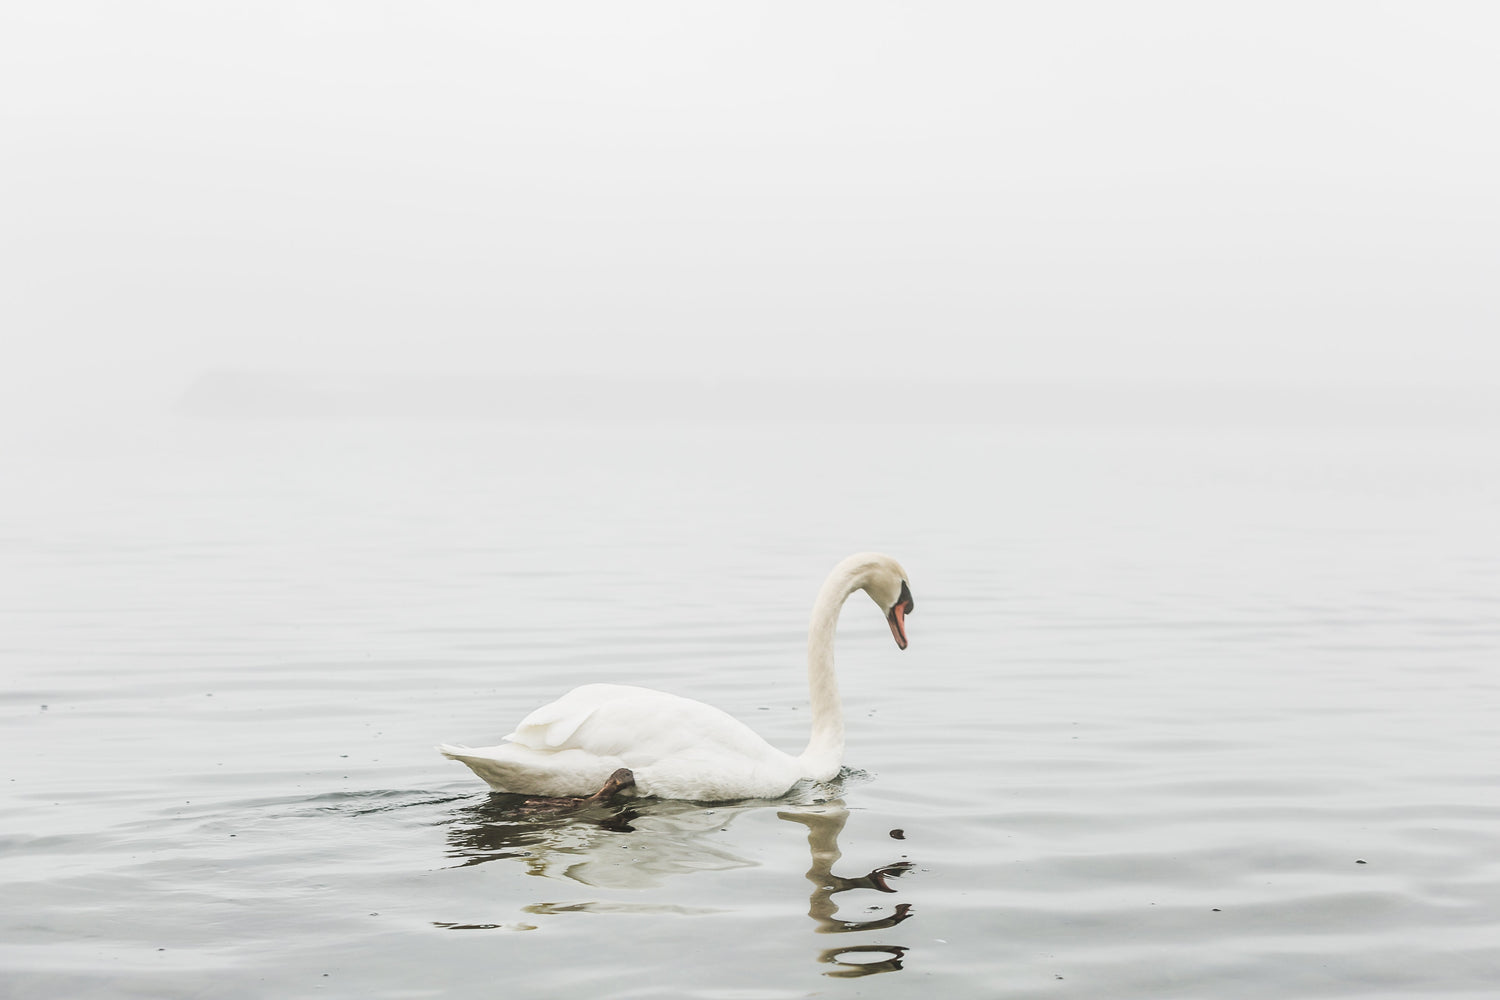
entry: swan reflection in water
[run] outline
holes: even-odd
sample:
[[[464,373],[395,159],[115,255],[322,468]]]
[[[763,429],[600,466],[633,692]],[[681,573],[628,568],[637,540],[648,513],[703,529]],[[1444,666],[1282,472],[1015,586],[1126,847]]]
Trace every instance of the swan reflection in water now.
[[[697,871],[720,871],[756,867],[761,863],[741,857],[710,839],[745,814],[789,804],[763,801],[709,806],[669,800],[641,800],[565,813],[532,812],[522,797],[492,793],[485,801],[459,809],[450,823],[448,855],[463,866],[514,858],[532,875],[566,879],[588,886],[611,889],[641,889],[657,886],[670,877]],[[911,906],[903,901],[863,919],[840,919],[836,894],[859,889],[888,894],[897,892],[891,882],[911,869],[911,862],[897,861],[856,877],[838,875],[832,869],[842,856],[837,841],[850,815],[842,800],[813,800],[777,810],[778,819],[806,826],[812,863],[805,876],[813,884],[808,911],[818,933],[841,934],[887,930],[911,917]],[[823,974],[843,978],[901,970],[906,946],[852,941],[846,945],[819,951],[817,961],[837,967]],[[710,908],[602,902],[566,905],[543,903],[525,907],[526,912],[542,915],[574,910],[613,912],[715,912]],[[455,928],[492,927],[487,924],[443,924]]]
[[[529,812],[526,800],[518,795],[490,794],[484,802],[460,809],[448,831],[449,855],[463,866],[504,859],[520,860],[529,874],[570,880],[596,888],[635,889],[655,887],[671,876],[696,871],[717,871],[753,867],[756,863],[740,857],[709,840],[707,835],[724,830],[740,814],[759,807],[739,805],[707,807],[676,801],[633,802],[563,813]]]
[[[910,903],[896,903],[886,915],[860,920],[837,919],[839,907],[833,898],[835,894],[855,889],[868,889],[884,893],[897,892],[889,882],[913,868],[912,862],[902,861],[879,867],[862,876],[846,877],[833,873],[833,866],[841,857],[837,840],[850,814],[841,802],[834,802],[815,810],[779,811],[778,818],[807,826],[812,863],[805,876],[814,886],[809,905],[809,916],[816,922],[818,933],[866,932],[894,927],[912,916]],[[879,944],[853,944],[824,950],[819,955],[820,962],[839,966],[825,974],[832,977],[849,978],[902,969],[903,956],[908,949],[904,946]]]

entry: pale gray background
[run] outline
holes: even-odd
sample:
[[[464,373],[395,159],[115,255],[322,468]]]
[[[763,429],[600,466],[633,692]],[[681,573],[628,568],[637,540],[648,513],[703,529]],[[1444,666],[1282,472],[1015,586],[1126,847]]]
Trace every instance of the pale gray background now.
[[[1500,5],[1482,4],[209,3],[7,3],[0,14],[0,817],[0,990],[8,999],[515,996],[609,1000],[792,996],[1492,1000],[1500,977],[1500,755],[1497,315]],[[900,557],[918,603],[905,653],[862,598],[847,608],[838,643],[852,773],[838,787],[727,808],[641,802],[631,829],[584,817],[525,818],[432,744],[494,742],[526,712],[580,682],[638,682],[710,701],[793,751],[807,736],[802,662],[808,606],[834,560],[871,547]],[[827,885],[908,860],[891,893]],[[906,967],[851,982],[853,945]]]
[[[181,2],[7,4],[0,16],[0,313],[5,319],[0,415],[70,415],[165,407],[204,370],[862,376],[997,379],[1496,383],[1500,207],[1500,8],[1488,3],[1022,4],[750,3],[405,4],[301,1],[248,4]]]

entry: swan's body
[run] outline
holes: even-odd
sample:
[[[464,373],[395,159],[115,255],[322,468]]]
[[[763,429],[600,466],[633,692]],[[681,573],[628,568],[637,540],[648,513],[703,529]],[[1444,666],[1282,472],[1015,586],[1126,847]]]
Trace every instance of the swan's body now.
[[[703,801],[780,797],[802,779],[828,780],[840,773],[845,733],[833,664],[833,643],[839,610],[853,592],[864,589],[885,613],[898,646],[906,647],[905,616],[913,605],[904,570],[889,556],[862,552],[836,565],[818,595],[809,632],[808,669],[813,728],[807,748],[796,757],[773,747],[743,723],[711,705],[656,690],[615,684],[587,684],[532,712],[497,746],[482,749],[442,744],[440,752],[467,765],[496,791],[548,796],[587,796],[598,791],[620,767],[632,771],[639,795]]]

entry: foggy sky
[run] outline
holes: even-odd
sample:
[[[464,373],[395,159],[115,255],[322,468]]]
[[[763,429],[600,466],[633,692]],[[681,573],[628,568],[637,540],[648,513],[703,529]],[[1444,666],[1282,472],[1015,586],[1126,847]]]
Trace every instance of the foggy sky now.
[[[128,404],[165,405],[200,371],[218,369],[954,378],[1500,382],[1500,115],[1500,9],[1491,3],[1021,4],[742,3],[420,4],[321,2],[234,4],[187,2],[10,4],[0,18],[2,415]]]

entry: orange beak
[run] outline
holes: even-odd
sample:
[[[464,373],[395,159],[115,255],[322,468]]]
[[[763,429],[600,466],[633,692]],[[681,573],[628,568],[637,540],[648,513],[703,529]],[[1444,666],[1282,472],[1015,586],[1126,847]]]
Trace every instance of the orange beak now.
[[[888,622],[893,636],[899,648],[903,650],[908,647],[905,625],[905,616],[914,609],[914,602],[907,584],[903,579],[900,595],[888,615]]]
[[[888,622],[893,636],[899,648],[904,650],[908,644],[905,627],[905,616],[907,605],[898,602],[892,609],[888,616]]]

